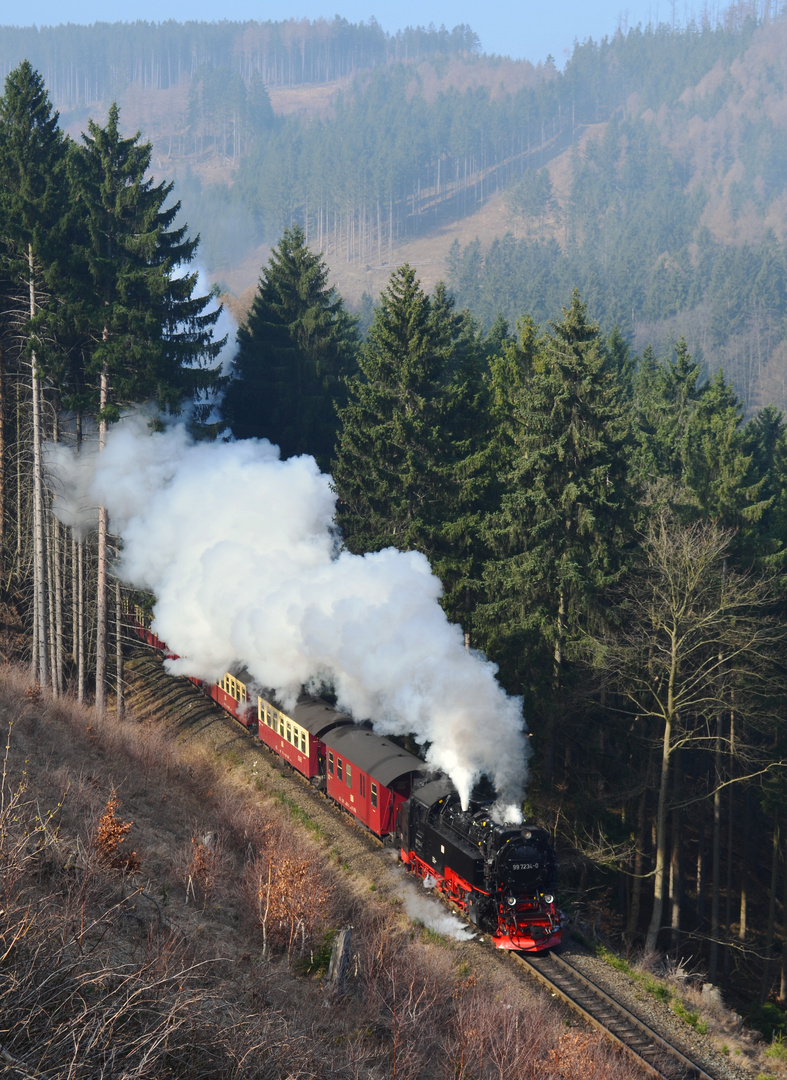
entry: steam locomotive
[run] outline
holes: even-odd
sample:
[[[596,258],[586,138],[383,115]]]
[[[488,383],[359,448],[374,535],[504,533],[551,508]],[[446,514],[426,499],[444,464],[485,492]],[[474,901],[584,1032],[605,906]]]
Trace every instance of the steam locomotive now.
[[[555,902],[558,864],[546,830],[533,825],[509,826],[493,821],[487,801],[471,801],[467,809],[462,808],[457,790],[445,775],[434,776],[422,760],[318,698],[304,693],[290,711],[260,694],[252,703],[252,678],[246,670],[238,668],[213,685],[191,680],[278,755],[383,841],[397,844],[403,865],[455,904],[499,948],[535,952],[559,945],[562,933],[561,914]],[[126,616],[135,633],[153,647],[171,656],[163,642],[152,632],[149,615],[137,605],[126,604]]]

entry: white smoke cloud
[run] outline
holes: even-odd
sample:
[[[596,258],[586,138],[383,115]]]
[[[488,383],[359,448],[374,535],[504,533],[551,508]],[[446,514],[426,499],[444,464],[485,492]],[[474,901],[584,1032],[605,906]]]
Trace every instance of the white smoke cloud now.
[[[212,336],[215,341],[226,339],[212,366],[220,372],[221,376],[228,377],[231,373],[232,365],[238,350],[237,336],[238,324],[227,307],[223,306],[213,327]],[[205,296],[209,294],[213,286],[207,271],[201,266],[180,265],[177,270],[182,276],[196,270],[197,280],[194,290],[195,296]],[[207,400],[209,411],[205,422],[216,423],[221,419],[219,409],[224,391],[222,387],[218,391],[209,393]],[[219,304],[214,295],[205,308],[205,314],[216,312]]]
[[[155,593],[154,629],[181,658],[170,663],[171,671],[214,680],[235,663],[245,664],[260,686],[269,687],[286,703],[292,703],[303,685],[332,682],[340,705],[358,719],[370,719],[378,732],[414,735],[429,746],[427,760],[450,775],[465,804],[473,784],[483,773],[492,778],[500,795],[500,814],[515,821],[524,790],[527,753],[520,699],[508,697],[496,681],[496,666],[464,648],[462,629],[448,621],[438,602],[442,587],[422,554],[388,549],[360,557],[338,549],[331,481],[307,455],[280,461],[278,449],[266,440],[194,443],[181,422],[153,433],[140,413],[111,428],[101,456],[91,448],[76,457],[61,444],[49,447],[48,458],[58,517],[72,524],[80,507],[107,506],[111,531],[122,537],[122,554],[114,570],[126,583]]]

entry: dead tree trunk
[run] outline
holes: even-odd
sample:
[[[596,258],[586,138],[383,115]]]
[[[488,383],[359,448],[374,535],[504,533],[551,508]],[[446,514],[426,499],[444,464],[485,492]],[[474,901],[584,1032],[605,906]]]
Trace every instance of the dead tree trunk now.
[[[107,697],[106,677],[107,673],[107,646],[108,624],[107,612],[108,516],[106,507],[102,505],[99,509],[98,528],[96,632],[96,670],[95,709],[97,716],[102,717],[106,713]],[[103,413],[107,403],[108,389],[108,374],[105,366],[101,374],[100,393],[99,453],[103,452],[106,444],[107,425]]]
[[[42,686],[48,682],[48,666],[46,620],[46,586],[42,464],[40,399],[38,370],[35,349],[31,353],[31,375],[33,431],[33,471],[34,533],[34,652],[32,668],[32,678]],[[36,312],[36,301],[33,252],[31,244],[28,249],[29,283],[29,315],[32,320]]]
[[[115,586],[116,661],[116,714],[118,719],[122,719],[124,710],[123,665],[123,652],[121,590],[120,582],[116,579]]]

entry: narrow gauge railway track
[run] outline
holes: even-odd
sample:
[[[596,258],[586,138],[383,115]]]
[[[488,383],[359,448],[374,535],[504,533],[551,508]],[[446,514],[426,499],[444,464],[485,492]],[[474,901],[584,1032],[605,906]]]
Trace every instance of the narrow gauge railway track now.
[[[516,961],[553,994],[558,997],[627,1052],[643,1070],[659,1080],[716,1080],[715,1076],[694,1062],[644,1021],[625,1008],[563,958],[554,953],[540,954],[517,954]]]

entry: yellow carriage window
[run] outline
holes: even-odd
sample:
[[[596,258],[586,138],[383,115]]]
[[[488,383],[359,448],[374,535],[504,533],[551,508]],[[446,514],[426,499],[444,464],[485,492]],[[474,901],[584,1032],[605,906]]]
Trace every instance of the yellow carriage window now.
[[[300,738],[301,748],[301,752],[305,754],[307,752],[306,748],[307,744],[306,735],[302,730]]]
[[[292,742],[292,736],[291,725],[289,720],[286,725],[286,735],[287,741]]]

